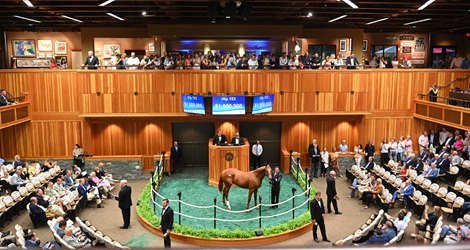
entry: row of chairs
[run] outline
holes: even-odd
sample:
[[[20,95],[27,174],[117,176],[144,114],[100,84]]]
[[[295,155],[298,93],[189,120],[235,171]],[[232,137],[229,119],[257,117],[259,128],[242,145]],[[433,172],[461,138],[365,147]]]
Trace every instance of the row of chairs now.
[[[18,215],[21,210],[25,208],[37,188],[44,186],[48,183],[47,182],[53,179],[62,173],[60,166],[56,166],[48,171],[42,172],[37,176],[32,178],[24,187],[20,187],[17,191],[13,191],[10,195],[5,195],[0,197],[0,227],[3,227],[5,222],[9,219],[11,219],[13,215]]]
[[[15,231],[17,247],[19,248],[26,249],[25,242],[26,244],[26,242],[25,238],[24,238],[26,234],[31,232],[31,230],[30,229],[24,230],[21,225],[17,224],[15,226]]]
[[[88,221],[83,221],[78,217],[76,217],[76,221],[78,225],[82,230],[82,231],[86,233],[90,236],[99,240],[97,241],[104,244],[107,248],[122,249],[128,249],[130,248],[124,246],[120,243],[119,242],[112,239],[108,236],[103,234],[102,232],[98,230]]]
[[[76,249],[70,245],[61,238],[57,233],[54,228],[55,220],[48,220],[47,223],[53,235],[55,241],[59,244],[61,248],[70,249]]]
[[[399,231],[398,231],[397,235],[388,242],[389,243],[384,244],[384,246],[394,245],[402,240],[406,230],[409,224],[409,222],[404,225],[404,227]],[[405,217],[408,219],[410,219],[412,215],[412,213],[410,212],[408,212]],[[387,213],[385,216],[387,217]]]
[[[354,241],[355,242],[361,241],[363,238],[368,236],[370,231],[374,229],[380,222],[383,218],[384,214],[384,210],[380,210],[378,214],[371,214],[370,216],[364,224],[352,234],[347,236],[344,238],[337,241],[332,244],[335,246],[339,246],[346,247],[352,245]]]

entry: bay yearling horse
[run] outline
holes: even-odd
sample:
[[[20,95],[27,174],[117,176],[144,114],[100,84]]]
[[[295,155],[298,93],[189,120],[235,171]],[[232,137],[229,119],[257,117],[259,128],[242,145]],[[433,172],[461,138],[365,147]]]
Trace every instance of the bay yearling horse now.
[[[257,192],[262,183],[263,178],[266,176],[271,180],[272,176],[271,172],[273,172],[269,164],[252,171],[244,172],[234,168],[230,168],[226,169],[221,173],[218,186],[221,193],[223,189],[223,203],[231,210],[230,204],[228,198],[229,191],[233,183],[239,187],[249,189],[248,198],[246,209],[248,209],[250,204],[252,194],[254,194],[255,207],[257,204]]]

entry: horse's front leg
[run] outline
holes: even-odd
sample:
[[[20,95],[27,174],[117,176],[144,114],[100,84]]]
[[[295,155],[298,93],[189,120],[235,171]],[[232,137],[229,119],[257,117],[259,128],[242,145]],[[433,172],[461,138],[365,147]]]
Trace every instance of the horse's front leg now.
[[[249,189],[248,199],[246,207],[246,209],[249,209],[251,198],[253,191],[252,189]]]
[[[228,197],[229,191],[231,186],[226,186],[226,188],[224,190],[224,203],[228,208],[230,211],[231,209],[230,203]]]
[[[257,196],[258,198],[257,193],[258,189],[255,189],[254,192],[254,197],[255,207],[257,204]]]

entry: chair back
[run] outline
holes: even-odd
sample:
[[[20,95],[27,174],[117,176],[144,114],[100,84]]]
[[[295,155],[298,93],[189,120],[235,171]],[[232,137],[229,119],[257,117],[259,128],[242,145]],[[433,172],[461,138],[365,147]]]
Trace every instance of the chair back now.
[[[454,187],[454,189],[458,191],[462,191],[466,184],[464,182],[460,181],[456,181]]]
[[[440,187],[437,193],[437,196],[443,198],[441,197],[446,197],[446,196],[448,192],[448,190],[444,187]]]

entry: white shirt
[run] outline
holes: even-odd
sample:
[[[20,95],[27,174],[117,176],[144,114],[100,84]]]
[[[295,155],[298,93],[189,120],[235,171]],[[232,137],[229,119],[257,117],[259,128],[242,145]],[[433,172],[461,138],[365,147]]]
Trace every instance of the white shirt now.
[[[325,168],[328,168],[329,164],[329,153],[326,151],[322,151],[321,154],[321,158]]]
[[[418,141],[419,145],[421,148],[426,147],[429,145],[429,138],[423,134],[419,136]]]
[[[405,149],[405,142],[403,141],[399,141],[397,145],[397,152],[399,153],[403,153]]]
[[[139,65],[140,61],[138,57],[131,57],[127,59],[127,63],[129,71],[130,70],[135,70],[139,67],[136,67]]]
[[[261,144],[254,144],[252,148],[252,153],[257,156],[260,156],[262,153],[263,152],[263,148]]]
[[[381,148],[381,153],[388,153],[388,148],[389,150],[390,144],[388,143],[382,143]]]
[[[254,61],[251,57],[248,61],[249,70],[250,69],[257,69],[258,67],[258,61],[255,59]]]
[[[439,131],[439,143],[442,145],[447,139],[449,132],[447,131],[443,132],[445,131],[441,131],[440,133]]]
[[[396,151],[398,146],[397,142],[391,142],[389,148],[390,146],[390,148],[392,151]]]
[[[288,58],[286,57],[280,57],[279,62],[280,66],[286,66],[288,63]]]

